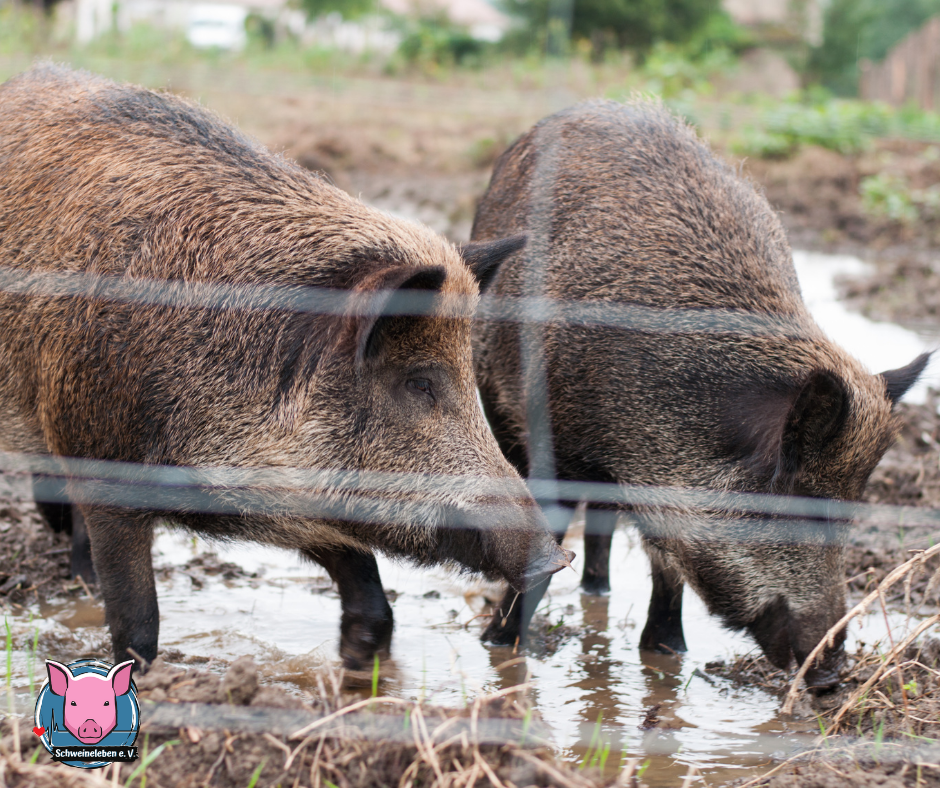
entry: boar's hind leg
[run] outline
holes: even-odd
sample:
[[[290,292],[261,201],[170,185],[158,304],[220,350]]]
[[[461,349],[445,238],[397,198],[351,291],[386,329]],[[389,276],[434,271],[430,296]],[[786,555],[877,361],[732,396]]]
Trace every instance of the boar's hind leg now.
[[[56,533],[64,532],[71,535],[71,577],[76,578],[80,576],[88,583],[96,582],[96,575],[92,561],[91,544],[84,519],[77,507],[63,500],[65,496],[65,485],[64,480],[34,473],[32,480],[35,500],[38,509],[43,517]],[[53,498],[54,500],[43,500],[44,496]]]
[[[647,621],[640,638],[639,649],[663,652],[683,652],[687,650],[682,627],[681,613],[683,589],[683,582],[676,571],[667,565],[656,547],[648,547],[647,551],[651,564],[653,586]]]
[[[375,557],[372,553],[349,548],[331,548],[314,551],[303,551],[304,555],[323,566],[337,586],[342,606],[340,653],[345,668],[355,670],[372,670],[375,655],[388,656],[393,628],[393,613],[383,590]]]
[[[101,592],[105,603],[106,619],[110,628],[115,663],[137,658],[130,649],[149,663],[156,659],[159,629],[159,615],[151,553],[153,530],[152,514],[133,511],[91,506],[81,506],[88,529]],[[142,672],[149,666],[137,664],[138,670]]]
[[[584,539],[585,561],[581,584],[583,591],[588,594],[605,594],[610,592],[609,568],[611,541],[619,512],[588,507],[586,513]]]

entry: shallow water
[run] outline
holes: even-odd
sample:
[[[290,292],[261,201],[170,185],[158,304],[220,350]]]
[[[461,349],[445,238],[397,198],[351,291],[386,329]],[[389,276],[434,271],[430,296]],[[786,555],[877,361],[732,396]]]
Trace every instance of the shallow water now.
[[[632,529],[617,530],[612,551],[612,591],[609,597],[589,597],[579,592],[580,562],[556,576],[539,612],[556,629],[534,653],[515,660],[511,649],[486,647],[479,640],[485,596],[496,598],[497,587],[465,580],[443,571],[421,570],[379,559],[382,576],[397,618],[391,660],[382,667],[382,693],[460,707],[477,694],[533,681],[531,696],[564,756],[580,763],[600,721],[600,741],[611,746],[610,769],[624,756],[651,761],[644,778],[652,785],[671,785],[694,763],[712,783],[754,774],[769,761],[809,745],[817,730],[815,721],[781,720],[776,700],[759,688],[739,687],[703,671],[707,662],[753,651],[748,638],[723,631],[693,594],[687,594],[683,618],[689,652],[683,656],[640,655],[636,647],[650,590],[646,560]],[[247,653],[253,655],[268,679],[314,691],[315,670],[336,660],[340,603],[323,571],[284,551],[252,545],[230,545],[217,549],[220,557],[258,576],[228,579],[195,571],[196,583],[183,571],[158,572],[162,650],[205,658],[209,669]],[[33,625],[44,631],[64,625],[90,643],[101,639],[104,609],[95,601],[71,599],[42,605],[31,626],[21,615],[13,621],[13,643],[24,644]],[[155,565],[180,567],[210,546],[181,532],[160,532],[154,549]],[[14,651],[13,682],[23,711],[30,707],[27,649]],[[851,626],[849,649],[860,639],[870,643],[885,635],[885,622],[878,612]],[[647,733],[639,727],[648,709],[659,704],[657,728]],[[581,524],[577,517],[565,545],[581,554]],[[36,689],[40,681],[41,661],[33,666]],[[901,626],[901,616],[892,616],[892,626]]]
[[[573,568],[556,575],[539,613],[553,629],[534,652],[517,659],[511,649],[487,647],[479,642],[485,598],[499,599],[499,588],[442,571],[422,570],[380,559],[381,574],[397,617],[391,660],[383,666],[383,693],[461,706],[477,694],[532,681],[531,697],[564,756],[580,763],[592,739],[610,745],[609,770],[624,756],[650,760],[643,779],[652,785],[674,784],[694,763],[711,783],[757,774],[768,762],[808,745],[818,730],[814,721],[783,721],[775,699],[757,687],[739,687],[704,672],[706,664],[754,650],[748,638],[723,631],[692,593],[687,593],[682,619],[690,652],[681,656],[639,655],[637,645],[651,588],[646,560],[632,529],[617,529],[612,550],[612,592],[609,597],[589,597],[579,592],[582,520],[578,514],[565,544],[579,554]],[[165,530],[157,537],[153,557],[158,570],[162,650],[206,658],[209,669],[247,653],[253,655],[268,679],[311,690],[316,669],[336,661],[340,603],[323,570],[290,553],[254,545],[218,546],[219,556],[253,575],[233,578],[179,567],[211,547],[189,535]],[[900,366],[922,351],[928,340],[897,326],[873,323],[836,304],[832,277],[862,264],[856,260],[798,253],[795,259],[807,301],[825,330],[875,371]],[[73,599],[47,603],[10,619],[14,645],[11,676],[21,710],[28,711],[42,677],[39,659],[32,666],[26,645],[32,634],[68,629],[90,644],[104,643],[103,610],[95,601]],[[849,651],[860,639],[870,644],[884,636],[887,626],[879,611],[850,626]],[[646,733],[639,727],[648,709],[659,705],[657,728]],[[893,616],[891,626],[901,628],[901,616]],[[909,396],[923,398],[923,386]]]

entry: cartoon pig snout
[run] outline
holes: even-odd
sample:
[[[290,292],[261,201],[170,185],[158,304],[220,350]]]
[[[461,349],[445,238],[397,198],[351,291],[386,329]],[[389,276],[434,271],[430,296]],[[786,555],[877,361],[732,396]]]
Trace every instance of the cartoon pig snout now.
[[[64,720],[66,729],[84,744],[96,744],[115,728],[117,721],[116,698],[125,694],[130,690],[131,675],[134,661],[129,660],[112,667],[106,677],[90,672],[75,676],[69,667],[51,660],[46,660],[50,691],[55,695],[64,697]]]

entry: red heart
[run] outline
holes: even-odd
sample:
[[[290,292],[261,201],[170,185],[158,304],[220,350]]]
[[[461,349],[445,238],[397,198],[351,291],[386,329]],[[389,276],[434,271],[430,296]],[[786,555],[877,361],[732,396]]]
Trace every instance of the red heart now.
[[[41,737],[45,732],[46,729],[43,727],[33,727],[33,731],[36,735]]]

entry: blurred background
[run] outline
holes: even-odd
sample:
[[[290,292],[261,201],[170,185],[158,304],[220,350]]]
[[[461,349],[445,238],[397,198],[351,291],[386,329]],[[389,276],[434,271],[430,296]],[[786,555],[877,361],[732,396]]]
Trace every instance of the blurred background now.
[[[882,247],[897,243],[932,246],[936,242],[940,205],[940,115],[940,0],[218,0],[0,0],[0,80],[41,59],[65,62],[119,79],[181,93],[209,105],[262,141],[376,205],[421,220],[458,241],[468,238],[474,207],[497,155],[519,134],[544,115],[586,97],[626,98],[638,92],[657,95],[691,122],[719,152],[738,162],[764,187],[799,245],[817,248],[848,244]]]

